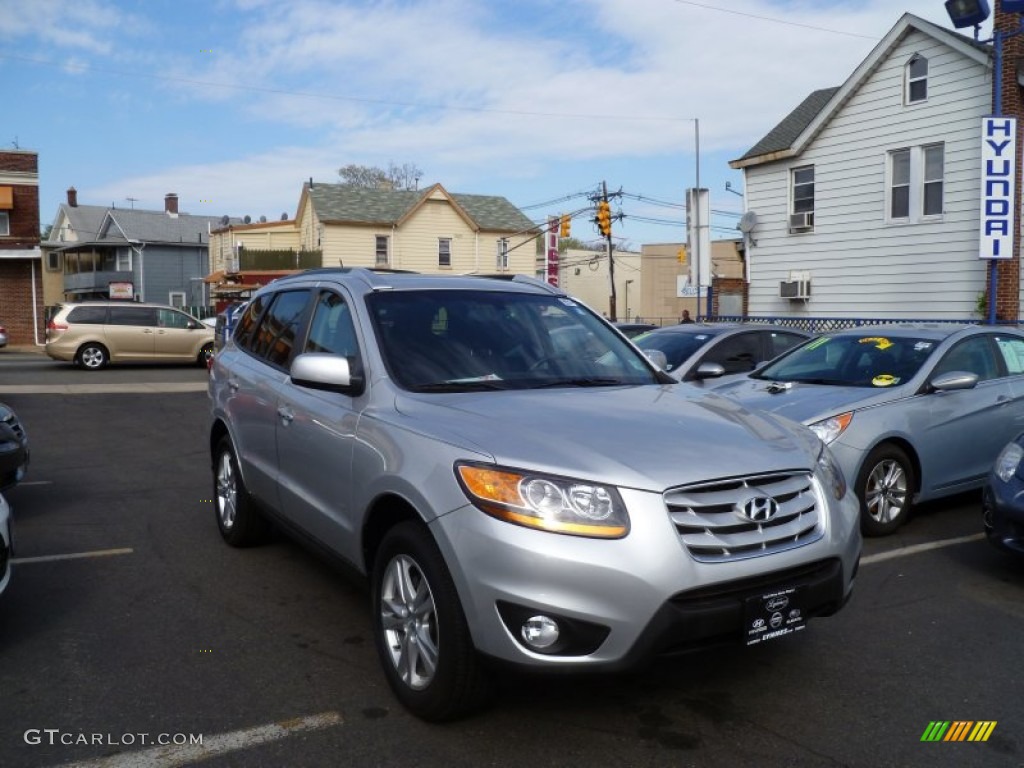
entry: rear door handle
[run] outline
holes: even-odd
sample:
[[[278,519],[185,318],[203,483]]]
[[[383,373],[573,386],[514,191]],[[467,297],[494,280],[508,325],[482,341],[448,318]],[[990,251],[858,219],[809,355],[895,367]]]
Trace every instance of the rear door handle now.
[[[281,406],[277,408],[277,413],[281,419],[285,424],[291,423],[294,418],[294,414],[287,406]]]
[[[240,388],[240,384],[238,380],[233,378],[228,380],[227,384],[232,393],[236,393]]]

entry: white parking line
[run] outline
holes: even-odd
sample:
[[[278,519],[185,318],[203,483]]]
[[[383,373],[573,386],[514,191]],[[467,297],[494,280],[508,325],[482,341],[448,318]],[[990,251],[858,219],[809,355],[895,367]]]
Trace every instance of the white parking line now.
[[[36,481],[23,481],[18,483],[18,487],[32,486],[45,485],[53,484],[53,481],[40,480]]]
[[[15,564],[27,564],[67,560],[130,554],[134,551],[132,548],[121,548],[86,552],[22,558],[14,558],[10,561]]]
[[[327,712],[319,714],[221,734],[203,738],[203,744],[176,745],[162,746],[147,750],[120,754],[88,761],[66,764],[63,768],[175,768],[285,738],[296,733],[322,729],[344,723],[341,713],[336,712]]]
[[[861,558],[860,563],[865,565],[947,547],[985,539],[985,533],[980,533],[962,537],[931,542],[879,553]]]

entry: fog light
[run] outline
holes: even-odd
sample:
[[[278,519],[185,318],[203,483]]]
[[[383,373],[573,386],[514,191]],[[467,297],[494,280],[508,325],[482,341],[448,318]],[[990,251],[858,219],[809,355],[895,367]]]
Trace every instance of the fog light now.
[[[557,642],[560,634],[558,624],[552,619],[546,616],[538,615],[530,618],[524,623],[521,629],[521,636],[528,645],[536,649],[547,649]]]

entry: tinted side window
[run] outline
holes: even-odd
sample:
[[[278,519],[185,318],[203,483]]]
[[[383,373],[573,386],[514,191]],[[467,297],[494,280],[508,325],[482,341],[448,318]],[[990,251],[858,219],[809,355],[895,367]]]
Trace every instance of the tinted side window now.
[[[761,353],[759,336],[757,332],[748,332],[729,337],[714,346],[703,359],[702,362],[716,362],[723,366],[726,374],[745,372],[751,371],[760,360]]]
[[[70,311],[67,317],[67,322],[71,323],[86,324],[106,324],[107,308],[104,306],[81,306],[75,308]]]
[[[309,334],[304,351],[313,352],[329,353],[348,357],[358,355],[358,350],[350,308],[341,297],[331,292],[323,292],[319,297],[314,308]]]
[[[996,338],[997,345],[1002,355],[1008,371],[1011,375],[1018,375],[1024,373],[1024,340],[1016,336],[1002,335],[997,335]]]
[[[950,349],[934,370],[933,375],[954,371],[963,371],[977,374],[979,381],[995,378],[999,375],[999,368],[987,335],[980,335],[972,337],[960,342]]]
[[[111,306],[109,310],[108,324],[124,326],[147,326],[152,327],[157,325],[157,308],[122,306]]]
[[[778,356],[801,343],[807,340],[805,337],[796,334],[781,332],[769,332],[768,347],[769,360]]]
[[[250,348],[254,338],[254,334],[258,321],[269,301],[269,297],[265,294],[249,302],[245,310],[237,320],[234,338],[237,345],[244,348]]]
[[[255,355],[265,358],[269,363],[284,368],[289,361],[309,297],[309,291],[283,291],[276,294],[272,303],[256,330],[251,349]]]

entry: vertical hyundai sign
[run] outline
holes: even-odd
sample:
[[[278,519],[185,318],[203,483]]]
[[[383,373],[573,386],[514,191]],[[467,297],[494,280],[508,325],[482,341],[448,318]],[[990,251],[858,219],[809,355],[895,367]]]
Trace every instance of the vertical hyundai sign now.
[[[1009,259],[1013,257],[1013,245],[1015,221],[1015,190],[1017,125],[1016,118],[997,116],[983,117],[982,128],[982,146],[980,244],[979,257],[983,259]]]
[[[559,217],[549,217],[547,230],[545,234],[546,268],[546,281],[553,286],[557,287],[559,284],[559,253],[558,249],[559,237],[558,231],[559,221]]]

